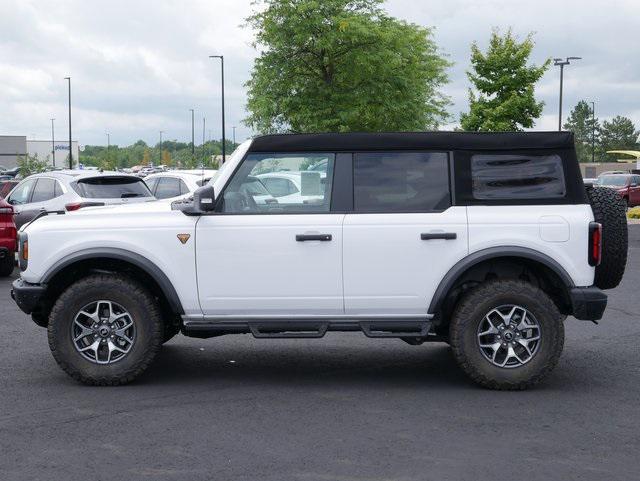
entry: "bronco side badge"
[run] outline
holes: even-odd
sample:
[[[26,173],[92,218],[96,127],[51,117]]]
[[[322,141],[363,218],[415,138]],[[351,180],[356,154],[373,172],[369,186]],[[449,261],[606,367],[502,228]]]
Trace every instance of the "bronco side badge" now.
[[[190,237],[190,234],[177,234],[177,238],[179,239],[182,244],[186,244]]]

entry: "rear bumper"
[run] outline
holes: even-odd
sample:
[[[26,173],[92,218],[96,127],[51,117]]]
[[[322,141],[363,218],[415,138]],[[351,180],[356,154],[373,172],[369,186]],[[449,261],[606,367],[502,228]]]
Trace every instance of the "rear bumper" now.
[[[42,299],[46,290],[46,286],[39,284],[31,284],[24,281],[20,278],[17,278],[12,284],[11,295],[20,309],[27,314],[31,314]]]
[[[596,287],[576,287],[569,290],[573,311],[573,316],[580,320],[597,320],[601,319],[607,304],[607,295]]]
[[[0,247],[0,260],[5,259],[6,257],[10,255],[10,251],[8,248],[4,247]]]

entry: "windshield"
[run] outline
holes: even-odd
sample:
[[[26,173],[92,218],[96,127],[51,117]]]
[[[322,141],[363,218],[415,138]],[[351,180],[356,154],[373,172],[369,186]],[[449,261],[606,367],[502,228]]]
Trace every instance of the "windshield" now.
[[[598,184],[602,185],[613,186],[623,186],[627,185],[628,180],[628,176],[620,176],[608,175],[606,176],[601,176],[598,180]]]
[[[144,197],[154,197],[142,179],[130,177],[124,177],[110,176],[108,177],[99,177],[83,179],[79,180],[73,187],[80,196],[85,198],[102,199],[127,198]]]

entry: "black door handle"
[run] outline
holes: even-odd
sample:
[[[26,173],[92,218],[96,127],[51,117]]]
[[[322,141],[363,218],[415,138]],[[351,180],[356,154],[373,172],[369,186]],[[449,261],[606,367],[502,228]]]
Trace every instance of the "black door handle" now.
[[[435,233],[421,233],[421,240],[432,240],[437,239],[452,240],[457,238],[457,234],[455,233],[433,232]]]
[[[309,241],[331,241],[332,239],[332,235],[330,234],[299,234],[297,235],[296,236],[296,241],[300,242]]]

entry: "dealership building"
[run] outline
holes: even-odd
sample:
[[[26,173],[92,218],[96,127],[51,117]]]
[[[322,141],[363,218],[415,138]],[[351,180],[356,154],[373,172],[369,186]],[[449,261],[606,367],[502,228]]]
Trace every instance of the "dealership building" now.
[[[55,141],[53,144],[51,140],[27,140],[27,136],[12,136],[0,135],[0,165],[8,169],[17,166],[18,157],[26,155],[35,156],[41,160],[46,160],[49,165],[60,167],[68,167],[69,146],[68,141]],[[74,164],[76,164],[79,157],[79,149],[77,141],[73,141],[72,144]]]

